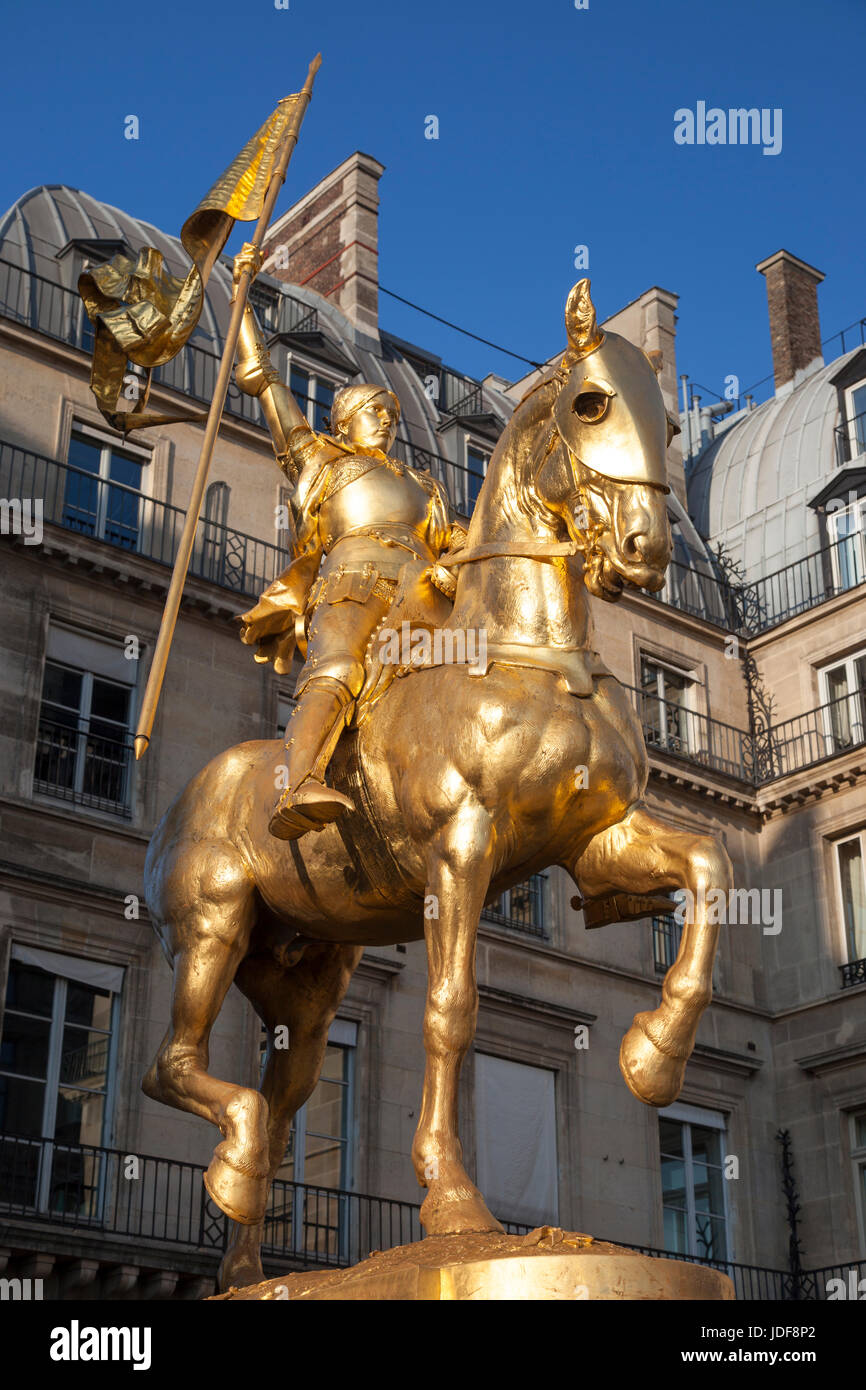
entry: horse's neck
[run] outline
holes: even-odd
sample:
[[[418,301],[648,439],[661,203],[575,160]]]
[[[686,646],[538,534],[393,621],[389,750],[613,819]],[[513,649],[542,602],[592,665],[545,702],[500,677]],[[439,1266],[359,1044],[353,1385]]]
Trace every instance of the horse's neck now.
[[[485,629],[487,643],[505,642],[545,646],[588,647],[592,634],[592,623],[578,559],[566,557],[538,560],[510,555],[467,563],[460,568],[453,616],[448,626],[466,629]],[[484,487],[472,519],[466,543],[467,550],[501,544],[556,543],[568,538],[563,528],[533,512],[521,503],[521,478],[533,476],[532,443],[514,418],[509,425],[492,457]]]

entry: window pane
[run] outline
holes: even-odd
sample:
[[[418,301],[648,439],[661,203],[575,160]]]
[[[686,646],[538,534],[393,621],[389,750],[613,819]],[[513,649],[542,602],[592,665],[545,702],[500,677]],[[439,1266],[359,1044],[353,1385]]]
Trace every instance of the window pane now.
[[[69,980],[67,987],[66,1022],[106,1030],[110,1029],[110,1022],[112,995],[110,991],[96,988]]]
[[[685,1211],[666,1207],[663,1212],[664,1226],[664,1249],[673,1253],[689,1253],[687,1233],[687,1219]]]
[[[55,1139],[62,1143],[99,1146],[101,1142],[104,1099],[102,1094],[92,1094],[63,1086],[58,1093]]]
[[[75,468],[85,470],[98,476],[100,469],[101,446],[77,434],[73,434],[70,443],[68,459],[69,464]]]
[[[301,368],[293,366],[290,373],[290,388],[292,393],[298,400],[305,413],[309,394],[309,374]]]
[[[42,1138],[45,1089],[45,1082],[6,1077],[0,1074],[0,1130],[10,1135],[31,1138]]]
[[[130,488],[141,489],[142,462],[137,457],[112,449],[109,465],[109,476],[112,481],[120,483]]]
[[[126,726],[128,719],[130,688],[94,677],[91,705],[91,721],[95,718],[108,720]],[[105,734],[117,736],[118,730],[105,729]]]
[[[317,378],[314,411],[314,418],[313,425],[316,430],[321,432],[327,428],[325,419],[329,420],[331,408],[333,403],[334,389],[327,383]]]
[[[487,461],[487,456],[470,446],[467,450],[467,466],[468,470],[467,485],[467,495],[468,511],[473,508],[479,495],[486,471]]]
[[[50,1018],[52,1013],[54,986],[54,977],[38,969],[26,966],[13,959],[10,964],[6,996],[6,1007]]]
[[[66,1083],[73,1083],[86,1089],[101,1090],[105,1088],[107,1072],[109,1037],[102,1033],[92,1033],[80,1028],[67,1026],[64,1030],[60,1069],[60,1081]]]
[[[866,1111],[855,1117],[855,1146],[857,1149],[866,1148]]]
[[[866,884],[861,841],[859,837],[841,844],[838,851],[845,927],[850,961],[866,959]]]
[[[48,662],[45,667],[42,697],[44,702],[78,711],[81,703],[82,673]]]
[[[82,470],[93,477],[84,476],[79,472],[68,471],[66,475],[63,510],[61,520],[65,527],[90,535],[95,534],[98,512],[98,479],[101,457],[101,447],[74,434],[70,442],[69,463],[73,469]]]
[[[49,1020],[27,1018],[7,1010],[4,1019],[2,1039],[0,1046],[0,1066],[3,1070],[25,1076],[45,1078],[47,1074],[51,1024]]]

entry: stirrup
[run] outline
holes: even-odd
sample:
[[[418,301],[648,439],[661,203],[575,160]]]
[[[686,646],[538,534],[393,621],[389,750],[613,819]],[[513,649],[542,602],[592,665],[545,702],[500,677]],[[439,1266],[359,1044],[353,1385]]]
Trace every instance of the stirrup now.
[[[342,793],[308,777],[295,792],[284,791],[270,820],[268,828],[271,835],[278,839],[287,840],[298,838],[312,830],[319,830],[354,808],[354,803]]]

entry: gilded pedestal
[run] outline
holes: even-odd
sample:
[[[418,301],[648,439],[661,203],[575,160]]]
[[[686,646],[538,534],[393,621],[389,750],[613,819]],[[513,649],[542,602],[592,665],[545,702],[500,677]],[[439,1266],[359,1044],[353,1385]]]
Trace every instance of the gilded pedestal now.
[[[732,1281],[720,1271],[678,1260],[655,1258],[581,1234],[544,1226],[524,1237],[485,1233],[442,1236],[376,1253],[350,1269],[294,1273],[242,1289],[234,1289],[212,1301],[345,1301],[368,1300],[430,1301],[579,1300],[629,1301],[734,1300]]]

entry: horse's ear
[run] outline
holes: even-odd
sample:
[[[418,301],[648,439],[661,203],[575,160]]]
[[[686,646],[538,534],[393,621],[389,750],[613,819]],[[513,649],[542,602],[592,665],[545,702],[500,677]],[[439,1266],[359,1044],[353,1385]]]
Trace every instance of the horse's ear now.
[[[645,354],[657,376],[661,375],[663,367],[663,352],[659,349],[653,349],[645,352]]]
[[[598,327],[595,307],[591,299],[589,278],[583,278],[576,283],[568,297],[565,310],[565,324],[570,351],[578,357],[583,357],[597,348],[605,337]]]

